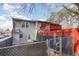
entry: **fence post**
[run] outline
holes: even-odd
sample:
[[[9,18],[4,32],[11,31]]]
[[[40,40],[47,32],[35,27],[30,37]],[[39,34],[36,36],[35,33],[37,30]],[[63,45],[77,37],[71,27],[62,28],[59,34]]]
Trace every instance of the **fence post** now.
[[[72,55],[74,56],[75,55],[74,50],[74,40],[72,36]]]
[[[46,42],[47,40],[47,51],[49,57],[50,55],[50,51],[49,44],[49,40],[47,38]]]
[[[60,57],[62,54],[62,37],[60,37]]]

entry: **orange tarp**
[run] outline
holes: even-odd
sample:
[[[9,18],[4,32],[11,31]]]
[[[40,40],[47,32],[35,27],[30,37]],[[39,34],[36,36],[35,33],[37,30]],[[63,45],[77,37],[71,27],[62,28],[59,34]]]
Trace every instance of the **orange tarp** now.
[[[73,39],[74,49],[74,53],[75,55],[79,55],[79,28],[73,28],[71,29],[67,29],[59,30],[47,31],[40,32],[40,35],[43,36],[48,36],[46,35],[51,36],[71,36]]]
[[[48,33],[45,31],[46,32],[42,31],[41,31],[38,33],[42,36],[47,36]]]
[[[79,55],[79,29],[72,29],[72,34],[74,41],[73,39],[74,43],[73,41],[74,45],[74,51],[75,55]]]
[[[70,29],[64,29],[63,31],[63,35],[66,36],[71,36],[73,39],[73,41],[72,41],[74,45],[74,53],[75,55],[79,55],[79,28],[74,28]]]
[[[62,36],[62,31],[61,30],[58,30],[54,31],[42,31],[38,33],[42,36]]]

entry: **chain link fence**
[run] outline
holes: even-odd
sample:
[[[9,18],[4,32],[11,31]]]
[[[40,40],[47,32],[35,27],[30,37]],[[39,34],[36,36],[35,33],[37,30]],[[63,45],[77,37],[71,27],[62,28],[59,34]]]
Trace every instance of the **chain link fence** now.
[[[55,36],[51,38],[48,38],[47,41],[48,45],[47,43],[48,51],[48,55],[50,56],[54,56],[58,55],[63,56],[70,56],[74,55],[74,49],[73,51],[74,46],[73,45],[73,41],[72,37],[64,36],[60,37],[62,36]]]
[[[66,36],[55,36],[49,37],[51,36],[47,37],[49,36],[45,37],[47,36],[41,38],[43,39],[43,40],[39,42],[35,42],[27,44],[13,45],[14,46],[1,47],[0,50],[0,56],[48,56],[46,55],[52,56],[56,56],[57,55],[62,56],[66,55],[64,56],[72,56],[74,54],[73,47],[73,38],[69,36],[70,37]],[[43,41],[44,40],[46,41]]]
[[[47,56],[48,55],[47,52],[47,44],[44,40],[43,42],[39,42],[28,44],[24,44],[17,46],[19,45],[5,47],[1,48],[0,49],[0,56]]]

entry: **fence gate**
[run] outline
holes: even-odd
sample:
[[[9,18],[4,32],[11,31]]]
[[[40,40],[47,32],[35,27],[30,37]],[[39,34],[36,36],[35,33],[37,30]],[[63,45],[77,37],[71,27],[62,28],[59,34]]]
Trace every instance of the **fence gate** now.
[[[71,37],[61,36],[63,37],[59,36],[54,36],[53,38],[47,39],[48,52],[49,57],[50,56],[54,56],[59,55],[59,56],[66,55],[73,55],[73,39]]]

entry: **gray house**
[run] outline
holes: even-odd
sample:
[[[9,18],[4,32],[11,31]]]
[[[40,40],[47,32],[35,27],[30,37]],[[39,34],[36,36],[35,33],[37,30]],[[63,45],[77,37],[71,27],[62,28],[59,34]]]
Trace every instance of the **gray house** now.
[[[36,41],[37,32],[41,31],[46,30],[46,31],[49,30],[50,31],[50,26],[53,23],[47,22],[47,21],[34,21],[34,20],[18,19],[18,18],[13,18],[13,32],[12,31],[13,43],[11,44],[16,45],[16,44],[24,44],[24,43],[29,43],[30,42]],[[46,23],[46,28],[44,28]],[[57,23],[56,25],[58,25]],[[42,28],[41,26],[43,26]],[[54,24],[55,27],[55,24]],[[46,30],[46,29],[48,29]]]

